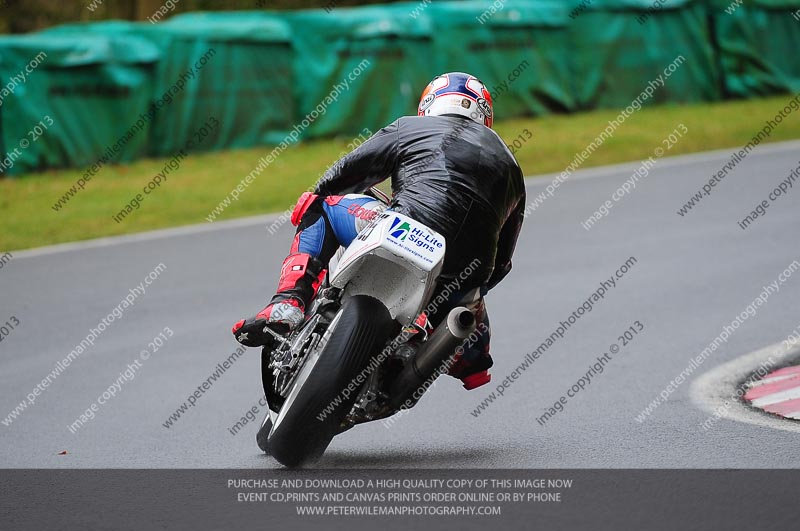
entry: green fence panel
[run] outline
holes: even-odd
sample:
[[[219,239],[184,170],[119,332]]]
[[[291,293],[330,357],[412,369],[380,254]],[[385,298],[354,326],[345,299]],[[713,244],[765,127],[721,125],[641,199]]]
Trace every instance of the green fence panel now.
[[[233,12],[229,13],[193,13],[177,16],[153,29],[168,43],[170,52],[160,66],[158,93],[165,93],[192,68],[197,76],[187,81],[185,88],[159,117],[155,131],[154,143],[156,152],[170,153],[185,142],[213,115],[222,124],[213,137],[202,143],[201,149],[237,148],[265,144],[276,144],[285,138],[294,123],[295,91],[293,76],[293,54],[288,23],[262,12]],[[200,64],[205,56],[205,67]]]
[[[51,167],[86,167],[97,163],[124,162],[133,160],[146,152],[150,124],[138,118],[146,111],[152,89],[155,64],[159,57],[159,50],[146,40],[130,36],[64,35],[38,33],[25,36],[0,38],[0,84],[4,89],[0,111],[1,135],[0,148],[5,155],[1,174],[9,175]],[[20,75],[27,69],[24,80]]]
[[[628,105],[677,58],[683,56],[684,60],[663,86],[658,87],[648,103],[713,101],[721,97],[722,80],[712,44],[705,3],[699,1],[687,0],[668,0],[656,9],[654,0],[593,0],[587,3],[572,1],[570,12],[570,67],[574,93],[580,109],[624,107]]]
[[[572,94],[568,68],[570,51],[567,28],[568,19],[566,6],[561,2],[508,0],[504,2],[471,1],[434,3],[429,9],[434,28],[434,60],[437,72],[462,71],[475,75],[488,86],[493,96],[496,118],[501,119],[509,117],[575,110],[575,100]]]
[[[790,92],[800,92],[800,5],[800,0],[748,0],[734,9],[730,1],[713,0],[710,5],[720,63],[724,74],[725,95],[731,97],[748,97]]]
[[[415,114],[421,92],[437,71],[432,56],[430,20],[424,13],[414,18],[408,4],[355,8],[336,8],[329,13],[324,10],[312,10],[287,13],[286,18],[293,27],[293,41],[296,53],[295,69],[296,91],[299,107],[297,119],[298,131],[302,136],[315,137],[334,134],[355,134],[366,128],[375,130],[403,115]]]
[[[262,12],[236,12],[210,13],[200,12],[176,16],[168,22],[157,24],[114,21],[61,26],[50,31],[76,33],[92,33],[105,35],[128,34],[148,39],[162,51],[162,57],[157,66],[156,81],[150,96],[156,106],[149,153],[160,156],[171,155],[187,147],[187,142],[193,140],[187,151],[203,151],[279,143],[288,133],[294,119],[294,95],[290,30],[286,22]],[[194,135],[212,117],[221,123],[208,137],[199,138]]]
[[[32,35],[0,38],[0,164],[0,176],[50,167],[129,161],[144,155],[174,155],[194,140],[188,152],[235,148],[339,134],[355,135],[378,128],[403,115],[415,114],[420,92],[435,75],[448,71],[466,71],[481,78],[493,93],[497,118],[626,106],[650,85],[652,93],[647,104],[692,102],[800,91],[800,0],[747,0],[737,7],[729,0],[467,0],[401,3],[325,10],[188,13],[157,24],[114,21],[65,25]],[[40,53],[42,62],[20,84],[13,80]],[[219,123],[208,137],[194,136],[213,116]],[[671,75],[662,75],[670,63],[674,65]]]

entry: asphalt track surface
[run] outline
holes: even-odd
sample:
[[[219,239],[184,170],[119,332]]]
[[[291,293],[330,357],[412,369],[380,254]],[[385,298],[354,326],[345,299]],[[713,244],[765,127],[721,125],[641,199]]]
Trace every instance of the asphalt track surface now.
[[[514,272],[487,298],[493,328],[494,384],[467,393],[453,378],[442,378],[417,407],[388,429],[379,423],[359,426],[337,438],[317,466],[324,468],[632,468],[799,467],[794,432],[724,419],[705,432],[699,425],[710,415],[690,395],[691,382],[713,368],[786,338],[800,323],[800,271],[795,274],[642,424],[634,419],[756,296],[799,256],[800,191],[797,184],[746,231],[735,224],[799,164],[800,142],[759,147],[684,218],[675,213],[728,159],[732,150],[664,159],[589,232],[581,224],[637,169],[639,163],[579,171],[527,218],[514,257]],[[273,289],[293,231],[288,224],[272,237],[265,229],[269,216],[17,253],[0,271],[0,322],[14,315],[21,323],[0,344],[0,418],[4,418],[159,262],[168,267],[138,299],[10,425],[0,425],[0,467],[185,468],[271,468],[280,466],[257,449],[254,439],[260,417],[234,436],[228,430],[260,397],[258,350],[250,350],[219,377],[169,430],[162,425],[237,347],[230,333],[231,323],[261,308]],[[492,389],[632,255],[637,261],[627,274],[477,419],[471,413]],[[635,320],[645,329],[543,427],[535,419],[560,398]],[[103,393],[166,326],[175,333],[90,420],[73,434],[67,427]],[[552,176],[528,181],[529,200],[545,189]]]

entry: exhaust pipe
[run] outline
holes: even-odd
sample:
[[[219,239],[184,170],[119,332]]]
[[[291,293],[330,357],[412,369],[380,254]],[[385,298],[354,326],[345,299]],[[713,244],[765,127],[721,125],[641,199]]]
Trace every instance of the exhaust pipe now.
[[[406,365],[394,381],[390,393],[389,405],[394,409],[400,409],[441,367],[443,363],[454,355],[457,348],[461,346],[466,338],[475,330],[476,324],[473,313],[465,307],[457,307],[450,311],[446,319],[419,349],[416,354]]]

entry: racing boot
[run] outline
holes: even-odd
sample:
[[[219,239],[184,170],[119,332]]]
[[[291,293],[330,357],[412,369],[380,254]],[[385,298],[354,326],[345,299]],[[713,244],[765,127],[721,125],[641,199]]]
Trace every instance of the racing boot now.
[[[463,387],[468,391],[484,385],[491,381],[489,370],[493,365],[493,361],[489,352],[491,331],[483,297],[475,301],[464,305],[474,313],[478,325],[475,330],[465,341],[464,345],[460,347],[449,369],[448,374],[462,381]]]
[[[488,369],[493,366],[493,361],[489,352],[476,352],[470,348],[461,353],[457,354],[453,364],[448,372],[449,375],[461,380],[464,388],[467,390],[472,390],[488,383],[492,380]]]
[[[253,317],[239,321],[233,326],[232,331],[237,341],[246,346],[255,347],[271,344],[274,338],[265,328],[266,327],[281,335],[286,335],[298,327],[303,321],[306,309],[313,300],[327,272],[321,261],[306,253],[297,253],[290,255],[283,263],[277,293],[266,307]]]

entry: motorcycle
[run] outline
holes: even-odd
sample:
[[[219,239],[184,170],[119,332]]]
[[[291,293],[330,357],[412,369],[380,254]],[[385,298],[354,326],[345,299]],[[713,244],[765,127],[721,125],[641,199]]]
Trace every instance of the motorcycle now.
[[[374,217],[342,253],[312,305],[308,308],[303,324],[286,337],[265,329],[273,335],[274,342],[262,351],[262,382],[268,405],[268,412],[256,437],[259,447],[287,467],[299,467],[321,457],[335,436],[359,424],[379,420],[414,406],[432,381],[447,370],[461,346],[475,329],[475,316],[465,305],[454,308],[434,331],[424,311],[432,299],[444,260],[446,245],[445,238],[427,226],[405,215],[387,210]],[[477,292],[466,297],[463,304],[479,296]]]

